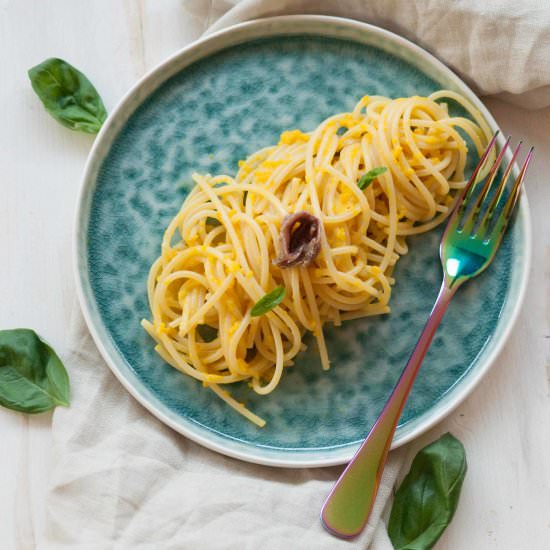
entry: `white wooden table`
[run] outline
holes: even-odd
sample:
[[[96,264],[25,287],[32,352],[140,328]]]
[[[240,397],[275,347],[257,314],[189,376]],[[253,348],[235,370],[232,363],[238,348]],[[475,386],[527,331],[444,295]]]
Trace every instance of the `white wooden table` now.
[[[93,2],[21,0],[0,0],[0,179],[0,328],[31,327],[51,342],[63,357],[71,303],[75,293],[72,273],[71,244],[74,210],[82,169],[93,138],[60,128],[45,112],[32,91],[25,71],[47,57],[59,55],[84,71],[100,91],[109,109],[146,70],[199,35],[210,21],[183,15],[180,0],[120,2],[97,0]],[[426,442],[448,429],[463,441],[468,452],[469,469],[456,517],[438,545],[440,549],[544,550],[550,548],[550,303],[550,109],[530,113],[495,100],[486,103],[504,130],[538,147],[535,161],[527,182],[534,229],[534,257],[529,289],[516,329],[495,366],[465,403],[420,441]],[[33,548],[40,543],[44,524],[43,503],[51,461],[51,415],[28,417],[2,409],[0,415],[0,549]]]

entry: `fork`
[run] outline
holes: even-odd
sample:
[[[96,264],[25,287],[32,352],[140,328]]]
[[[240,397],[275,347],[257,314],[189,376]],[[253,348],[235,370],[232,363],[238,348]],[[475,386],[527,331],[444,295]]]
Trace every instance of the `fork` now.
[[[322,507],[321,520],[325,528],[334,535],[343,538],[353,538],[361,532],[367,521],[374,503],[387,457],[396,427],[421,365],[437,329],[451,300],[460,286],[486,269],[495,256],[516,206],[527,169],[533,155],[533,147],[529,151],[508,195],[505,199],[506,185],[520,150],[521,142],[516,147],[503,173],[497,188],[493,191],[493,186],[511,140],[510,136],[496,157],[484,182],[482,174],[487,172],[493,147],[496,152],[497,131],[482,156],[470,179],[460,195],[451,213],[440,244],[440,255],[443,271],[443,280],[438,296],[417,344],[380,415],[364,441],[334,486]]]

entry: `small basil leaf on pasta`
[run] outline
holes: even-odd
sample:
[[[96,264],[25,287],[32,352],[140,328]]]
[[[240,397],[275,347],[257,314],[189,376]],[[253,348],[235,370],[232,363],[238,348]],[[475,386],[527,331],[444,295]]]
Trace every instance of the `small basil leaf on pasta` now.
[[[464,447],[452,434],[446,433],[439,439],[420,450],[413,461],[410,470],[395,495],[388,525],[388,534],[396,550],[428,550],[432,548],[452,519],[457,506],[467,467]]]
[[[218,330],[210,325],[204,324],[198,324],[197,327],[197,331],[202,340],[207,343],[211,342],[218,337]]]
[[[207,217],[205,221],[205,222],[207,226],[209,225],[213,227],[216,227],[221,225],[221,222],[215,218],[211,217]]]
[[[62,59],[50,58],[30,69],[28,73],[33,88],[49,114],[61,124],[71,129],[88,133],[97,133],[108,115],[102,100],[96,89],[84,74]]]
[[[282,302],[286,294],[286,290],[283,286],[279,286],[261,298],[253,307],[251,311],[251,316],[260,316],[265,314],[270,311],[277,306]]]
[[[379,166],[370,170],[359,179],[358,184],[359,188],[362,190],[369,186],[377,177],[387,171],[387,167],[383,166]]]
[[[0,330],[0,405],[13,410],[33,414],[47,411],[59,405],[68,406],[69,402],[70,387],[68,375],[61,361],[53,349],[39,338],[33,330],[27,329]]]

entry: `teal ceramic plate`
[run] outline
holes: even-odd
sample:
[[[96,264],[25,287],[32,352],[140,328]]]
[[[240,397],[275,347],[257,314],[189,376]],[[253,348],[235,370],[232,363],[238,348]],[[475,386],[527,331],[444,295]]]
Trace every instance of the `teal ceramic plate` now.
[[[233,392],[268,422],[264,429],[256,428],[195,381],[166,365],[153,350],[153,343],[139,325],[140,319],[149,316],[146,294],[146,273],[158,254],[163,229],[178,210],[191,185],[190,173],[235,173],[238,160],[275,141],[284,129],[311,130],[328,115],[350,109],[363,94],[392,96],[426,95],[439,88],[450,88],[470,97],[495,129],[495,121],[465,84],[431,55],[398,36],[366,24],[328,17],[294,16],[245,23],[209,37],[180,52],[143,78],[114,110],[95,143],[87,165],[79,204],[76,238],[76,264],[79,293],[86,320],[104,358],[124,386],[157,417],[191,439],[227,455],[254,462],[287,467],[320,466],[347,462],[377,417],[413,347],[437,293],[440,279],[437,231],[410,240],[410,253],[399,262],[390,316],[346,323],[342,328],[326,331],[333,368],[327,373],[321,371],[314,345],[286,372],[279,387],[269,396],[259,396],[243,386]],[[528,209],[525,200],[494,264],[480,279],[466,286],[452,304],[427,357],[396,432],[394,447],[412,439],[444,416],[465,397],[496,357],[516,317],[527,279],[530,246]]]

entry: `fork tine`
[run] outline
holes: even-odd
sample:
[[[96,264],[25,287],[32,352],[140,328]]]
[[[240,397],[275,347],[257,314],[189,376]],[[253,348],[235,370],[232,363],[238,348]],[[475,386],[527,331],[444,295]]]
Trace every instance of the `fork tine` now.
[[[511,136],[509,136],[493,164],[483,186],[481,191],[475,200],[474,203],[466,217],[464,218],[463,225],[468,226],[476,217],[483,205],[492,186],[503,159],[511,140]]]
[[[533,155],[534,147],[531,147],[525,159],[519,174],[515,181],[509,196],[506,202],[489,239],[490,240],[495,239],[497,243],[500,241],[511,218],[519,198],[523,182],[525,178],[526,172]]]
[[[530,162],[532,158],[534,151],[534,147],[531,147],[526,157],[523,165],[519,175],[515,182],[510,195],[507,202],[505,206],[505,210],[504,215],[510,217],[513,212],[520,195],[521,187],[524,180],[527,169]]]
[[[506,186],[508,180],[522,145],[522,141],[520,141],[513,152],[512,157],[503,175],[499,185],[491,201],[481,222],[477,233],[479,236],[483,236],[496,210],[498,205],[502,199]]]
[[[460,194],[452,212],[450,218],[455,218],[462,212],[464,204],[468,199],[475,185],[479,173],[492,150],[499,134],[499,130],[497,130],[488,145],[481,157],[468,182]]]

